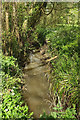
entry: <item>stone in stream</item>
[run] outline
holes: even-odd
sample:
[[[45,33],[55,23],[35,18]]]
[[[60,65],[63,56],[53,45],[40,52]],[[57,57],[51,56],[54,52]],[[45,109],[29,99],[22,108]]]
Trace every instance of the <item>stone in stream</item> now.
[[[40,53],[42,55],[46,54],[45,53],[45,50],[41,48]]]

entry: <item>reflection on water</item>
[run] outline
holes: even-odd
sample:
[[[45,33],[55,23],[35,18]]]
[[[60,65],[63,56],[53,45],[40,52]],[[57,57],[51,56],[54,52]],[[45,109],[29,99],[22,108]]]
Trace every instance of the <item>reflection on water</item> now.
[[[42,65],[41,67],[41,63],[42,64],[40,60],[41,56],[40,53],[35,53],[37,54],[30,54],[30,64],[26,65],[24,69],[24,74],[25,84],[24,88],[25,88],[23,92],[25,102],[29,104],[28,105],[31,112],[32,111],[34,112],[34,116],[37,118],[39,118],[40,114],[41,114],[45,111],[48,115],[51,111],[49,108],[49,103],[46,102],[46,99],[49,99],[48,95],[49,91],[49,84],[47,79],[46,74],[48,75],[49,74],[45,72],[50,68],[46,65],[44,66]]]

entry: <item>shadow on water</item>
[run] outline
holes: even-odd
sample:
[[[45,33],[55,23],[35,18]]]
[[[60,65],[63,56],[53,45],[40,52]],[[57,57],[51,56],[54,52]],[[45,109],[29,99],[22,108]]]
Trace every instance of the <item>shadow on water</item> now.
[[[48,92],[49,94],[49,85],[48,78],[46,78],[50,75],[49,74],[48,72],[45,72],[49,70],[49,66],[47,65],[45,65],[43,66],[40,59],[41,58],[41,54],[38,52],[34,54],[30,54],[30,62],[29,64],[25,66],[24,71],[24,78],[25,82],[23,94],[25,102],[26,103],[28,103],[29,108],[32,113],[33,110],[35,118],[39,118],[40,114],[41,114],[45,111],[48,115],[51,111],[49,107],[49,102],[46,101],[49,99]]]

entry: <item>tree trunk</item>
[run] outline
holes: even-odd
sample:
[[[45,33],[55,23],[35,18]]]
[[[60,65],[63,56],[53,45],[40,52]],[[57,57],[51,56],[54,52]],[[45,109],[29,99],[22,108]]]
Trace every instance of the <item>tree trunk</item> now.
[[[31,12],[30,16],[28,17],[28,20],[27,20],[27,33],[29,34],[27,35],[27,40],[28,40],[28,42],[31,42],[31,40],[30,37],[33,32],[33,30],[34,30],[35,26],[39,23],[40,19],[43,14],[42,10],[43,8],[46,8],[47,2],[42,3],[42,2],[38,3],[37,2],[33,5],[33,8],[34,10]],[[35,8],[35,9],[34,8]]]
[[[8,19],[9,15],[7,11],[5,12],[6,18],[6,31],[10,30],[9,29],[9,20]]]
[[[13,34],[15,31],[16,36],[18,39],[18,44],[20,41],[20,39],[18,30],[16,18],[16,8],[15,8],[17,4],[18,3],[14,4],[16,3],[13,3],[13,21],[14,25],[13,30]]]

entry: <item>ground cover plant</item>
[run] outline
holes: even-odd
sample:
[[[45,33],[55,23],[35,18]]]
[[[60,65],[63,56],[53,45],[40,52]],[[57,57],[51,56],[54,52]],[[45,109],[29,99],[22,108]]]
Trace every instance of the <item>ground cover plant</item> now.
[[[43,120],[45,118],[47,120],[51,119],[51,120],[55,119],[54,120],[58,119],[62,120],[65,119],[63,120],[72,119],[77,120],[75,116],[76,114],[75,106],[74,104],[73,108],[67,108],[63,113],[62,109],[64,108],[60,107],[60,105],[58,103],[56,107],[53,107],[54,112],[51,112],[50,115],[47,115],[45,112],[42,116],[41,114],[40,120]]]
[[[20,69],[19,68],[18,64],[16,64],[16,60],[15,58],[11,56],[12,57],[1,55],[3,56],[2,59],[2,71],[3,69],[2,74],[2,119],[24,119],[31,118],[31,117],[33,113],[29,113],[28,106],[24,104],[24,102],[22,98],[21,91],[21,76],[22,74]]]
[[[67,26],[67,28],[66,29],[66,25],[59,28],[61,29],[57,30],[58,29],[53,30],[53,32],[47,35],[49,43],[50,52],[51,52],[53,56],[57,55],[59,57],[53,61],[51,61],[52,67],[52,73],[54,77],[53,78],[52,82],[54,82],[53,87],[54,92],[55,90],[55,95],[57,91],[57,95],[58,94],[65,109],[70,106],[72,106],[72,104],[75,104],[76,106],[77,111],[79,114],[79,105],[80,97],[79,99],[80,88],[79,90],[80,86],[79,80],[80,78],[80,58],[78,52],[79,52],[78,37],[78,28],[73,26]]]

